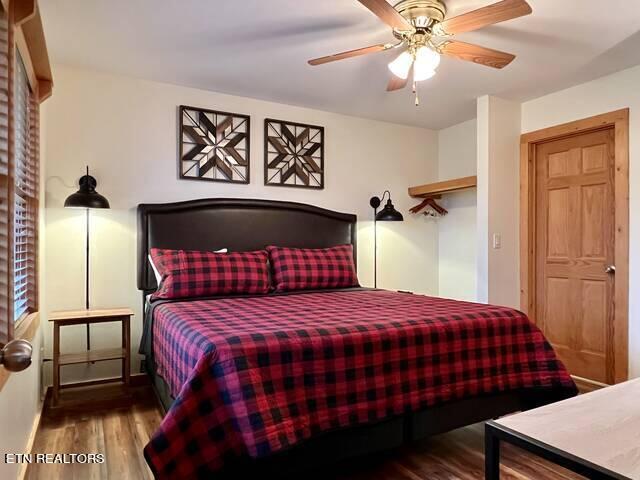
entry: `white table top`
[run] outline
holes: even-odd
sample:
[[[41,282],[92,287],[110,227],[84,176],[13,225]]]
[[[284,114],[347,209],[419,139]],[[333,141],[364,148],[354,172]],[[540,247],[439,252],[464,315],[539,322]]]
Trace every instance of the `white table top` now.
[[[640,479],[640,378],[614,386],[609,387],[539,408],[500,419],[496,423],[534,439],[571,454],[624,476],[634,479]]]

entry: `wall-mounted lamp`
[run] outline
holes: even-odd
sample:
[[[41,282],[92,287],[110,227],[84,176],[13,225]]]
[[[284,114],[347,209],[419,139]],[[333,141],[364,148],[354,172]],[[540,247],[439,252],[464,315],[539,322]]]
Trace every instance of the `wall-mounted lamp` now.
[[[374,210],[374,288],[377,288],[377,221],[391,221],[400,222],[404,220],[403,215],[396,210],[392,202],[390,193],[388,190],[383,193],[382,198],[375,196],[370,199],[370,205]],[[378,213],[378,209],[384,199],[387,195],[387,201],[382,210]]]
[[[85,293],[85,307],[88,311],[90,307],[90,242],[90,209],[109,209],[110,205],[107,199],[96,191],[97,182],[95,178],[89,175],[89,169],[87,165],[86,170],[86,175],[82,176],[79,181],[79,190],[75,193],[71,194],[65,201],[64,208],[81,208],[86,209],[86,248]],[[90,350],[90,325],[86,324],[86,334],[87,350]]]

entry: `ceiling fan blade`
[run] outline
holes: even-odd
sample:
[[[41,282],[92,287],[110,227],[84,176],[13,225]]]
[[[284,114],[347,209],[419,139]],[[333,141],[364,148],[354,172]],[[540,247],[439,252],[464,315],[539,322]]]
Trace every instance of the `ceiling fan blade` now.
[[[413,26],[385,0],[357,0],[367,8],[385,23],[393,28],[403,31],[413,30]]]
[[[387,92],[390,92],[400,90],[405,88],[409,81],[409,76],[405,79],[400,78],[393,75],[389,82],[388,86],[387,87]]]
[[[327,63],[345,59],[382,51],[387,50],[393,47],[393,44],[378,44],[380,45],[371,46],[322,57],[307,61],[311,66],[321,65]]]
[[[524,0],[503,0],[503,1],[445,20],[436,26],[436,33],[441,34],[455,34],[477,30],[484,27],[517,18],[528,15],[532,13],[532,9],[528,3]]]
[[[475,45],[457,41],[446,41],[438,47],[443,54],[454,57],[459,59],[476,63],[494,68],[501,69],[510,64],[516,57],[515,55]]]

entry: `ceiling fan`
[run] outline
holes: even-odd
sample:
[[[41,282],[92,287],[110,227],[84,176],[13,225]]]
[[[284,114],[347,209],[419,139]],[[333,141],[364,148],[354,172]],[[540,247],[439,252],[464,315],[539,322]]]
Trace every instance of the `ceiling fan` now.
[[[388,65],[393,74],[386,91],[396,91],[406,87],[412,72],[414,92],[416,92],[416,83],[434,76],[442,55],[445,55],[499,69],[506,67],[515,59],[515,55],[450,39],[455,34],[477,30],[487,26],[517,18],[532,13],[530,5],[524,0],[506,0],[451,18],[446,18],[446,7],[442,0],[402,0],[393,7],[385,0],[357,0],[393,29],[393,34],[398,41],[394,43],[380,44],[310,60],[309,64],[314,66],[376,52],[394,49],[403,49],[402,53]],[[416,93],[416,105],[420,104]]]

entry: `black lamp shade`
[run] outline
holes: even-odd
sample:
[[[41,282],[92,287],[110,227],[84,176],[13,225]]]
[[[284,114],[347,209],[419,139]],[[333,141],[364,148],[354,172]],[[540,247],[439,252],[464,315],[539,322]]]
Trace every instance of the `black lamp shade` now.
[[[108,200],[96,191],[97,182],[95,178],[87,174],[79,179],[79,190],[75,193],[71,194],[65,201],[64,206],[66,208],[77,208],[100,209],[109,209],[110,207]]]
[[[404,220],[403,215],[395,209],[390,199],[389,199],[382,210],[376,214],[375,221],[397,221],[399,222]]]

